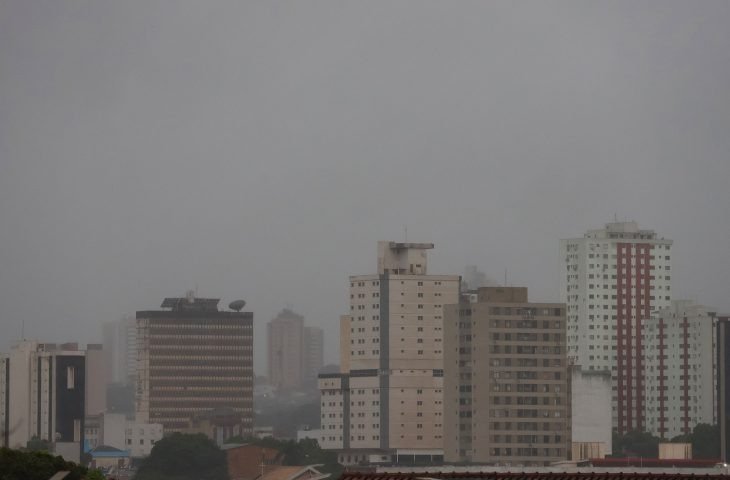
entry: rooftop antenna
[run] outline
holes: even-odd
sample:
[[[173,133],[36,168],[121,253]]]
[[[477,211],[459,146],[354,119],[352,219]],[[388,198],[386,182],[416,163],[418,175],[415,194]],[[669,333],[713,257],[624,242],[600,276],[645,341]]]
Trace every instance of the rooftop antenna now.
[[[24,319],[22,319],[21,330],[21,340],[24,341],[25,341],[25,337],[24,328],[25,323]]]
[[[408,238],[407,233],[408,235],[407,229],[407,225],[404,225],[404,242],[406,243],[408,242]]]
[[[504,277],[504,286],[507,287],[507,268],[505,268]]]
[[[614,213],[614,223],[618,223],[618,220],[617,213]]]

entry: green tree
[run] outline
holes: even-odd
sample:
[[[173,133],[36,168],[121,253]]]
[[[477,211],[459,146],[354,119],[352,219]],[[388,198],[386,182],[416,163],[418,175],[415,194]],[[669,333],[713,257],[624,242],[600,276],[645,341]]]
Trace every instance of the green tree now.
[[[697,424],[694,428],[692,433],[675,437],[671,441],[674,443],[692,443],[693,458],[702,459],[720,459],[720,433],[719,426],[706,424]]]
[[[51,445],[49,441],[40,439],[36,436],[34,436],[26,443],[26,449],[32,451],[42,451],[51,452]]]
[[[228,480],[228,475],[226,457],[225,452],[219,449],[215,443],[202,434],[185,434],[175,433],[157,442],[153,448],[150,455],[143,461],[134,480]]]
[[[0,448],[0,480],[46,480],[59,471],[69,471],[68,480],[82,480],[86,478],[87,469],[74,463],[65,461],[61,456],[55,456],[43,451],[24,451],[5,448]]]
[[[632,431],[620,436],[615,431],[613,435],[613,457],[625,457],[629,456],[651,458],[658,458],[658,446],[660,439],[647,432],[636,431]]]

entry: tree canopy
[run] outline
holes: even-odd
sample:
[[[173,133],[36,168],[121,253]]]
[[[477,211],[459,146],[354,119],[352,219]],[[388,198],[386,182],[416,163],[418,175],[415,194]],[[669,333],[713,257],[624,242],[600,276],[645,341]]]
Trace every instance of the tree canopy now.
[[[719,425],[699,424],[694,427],[692,434],[682,435],[676,437],[671,440],[674,443],[692,443],[693,458],[702,459],[720,459],[720,432]]]
[[[202,434],[187,434],[175,433],[157,442],[153,448],[150,455],[143,461],[136,475],[134,480],[228,480],[228,475],[226,457],[225,453],[211,440]]]
[[[67,480],[85,480],[88,473],[86,468],[72,462],[68,462],[60,456],[56,456],[44,451],[26,451],[0,448],[0,480],[46,480],[59,471],[70,471]]]

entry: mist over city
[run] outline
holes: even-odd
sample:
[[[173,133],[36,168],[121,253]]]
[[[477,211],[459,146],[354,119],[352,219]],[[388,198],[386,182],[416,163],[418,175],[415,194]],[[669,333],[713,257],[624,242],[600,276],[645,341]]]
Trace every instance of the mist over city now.
[[[730,311],[730,94],[730,3],[719,1],[328,2],[88,1],[0,1],[0,353],[9,354],[17,345],[78,344],[68,352],[105,342],[105,326],[144,319],[140,332],[171,312],[219,310],[222,319],[247,319],[245,347],[257,385],[272,386],[272,366],[291,343],[272,353],[272,319],[294,318],[299,345],[321,335],[312,364],[299,352],[297,385],[286,385],[287,395],[306,384],[296,407],[318,405],[322,394],[377,371],[392,371],[391,383],[366,384],[373,391],[398,384],[394,372],[416,368],[450,382],[441,345],[411,367],[405,358],[421,346],[396,347],[424,331],[379,336],[384,328],[396,329],[396,311],[383,306],[396,295],[380,276],[435,276],[433,306],[433,336],[446,336],[449,304],[457,321],[464,321],[465,303],[533,303],[529,315],[560,323],[565,349],[549,368],[581,365],[584,371],[607,371],[613,382],[628,380],[630,393],[606,407],[612,433],[648,432],[663,440],[689,434],[695,425],[667,426],[661,413],[654,427],[643,412],[652,386],[631,383],[643,372],[642,342],[621,344],[621,336],[641,338],[644,320],[665,307],[717,322]],[[339,452],[338,463],[365,463],[364,450],[398,464],[396,424],[352,439],[319,439],[319,447]],[[438,433],[421,448],[415,435],[400,455],[449,461]],[[710,419],[696,424],[718,425],[721,407],[716,393],[710,393]],[[478,455],[459,440],[458,462],[476,462]],[[347,341],[378,344],[377,350],[346,350]],[[368,294],[367,317],[359,318],[357,296]],[[587,345],[595,324],[607,343]],[[276,419],[284,405],[272,400],[266,419]],[[155,425],[150,398],[133,400],[151,410],[145,424]],[[592,268],[600,269],[606,284],[594,286]],[[335,410],[308,411],[317,423]],[[300,422],[293,420],[282,437],[295,436]],[[720,340],[708,340],[707,351],[716,353]],[[719,363],[708,373],[713,390]],[[251,420],[237,436],[263,421]],[[121,372],[109,384],[129,381]],[[548,460],[568,457],[568,447]],[[566,394],[568,382],[553,393]],[[244,299],[238,310],[227,305]]]

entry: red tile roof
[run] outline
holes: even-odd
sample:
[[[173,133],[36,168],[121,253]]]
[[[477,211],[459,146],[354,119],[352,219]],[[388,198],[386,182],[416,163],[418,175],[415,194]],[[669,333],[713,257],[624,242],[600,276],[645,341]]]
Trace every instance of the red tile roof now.
[[[576,472],[572,473],[550,472],[533,473],[511,472],[431,472],[409,473],[376,473],[346,472],[341,475],[340,480],[423,480],[428,479],[449,480],[726,480],[730,479],[730,475],[714,474],[704,474],[700,475],[686,474],[629,473],[614,472],[606,473],[596,473]]]

